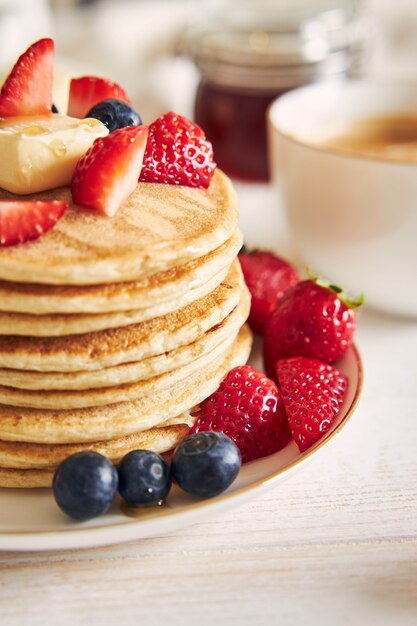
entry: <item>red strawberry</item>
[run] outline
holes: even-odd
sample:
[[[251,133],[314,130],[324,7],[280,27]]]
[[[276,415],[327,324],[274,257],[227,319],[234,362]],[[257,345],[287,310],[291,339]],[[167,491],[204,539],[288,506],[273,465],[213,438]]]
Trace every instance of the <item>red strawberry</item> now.
[[[90,109],[97,103],[109,98],[115,98],[121,100],[130,104],[131,102],[123,88],[116,83],[103,78],[91,76],[83,76],[83,77],[72,79],[70,85],[68,108],[68,115],[77,118],[84,118]]]
[[[285,260],[270,252],[260,251],[255,251],[248,254],[240,253],[239,257],[245,280],[252,296],[249,324],[254,332],[263,335],[266,323],[273,311],[277,302],[282,298],[285,292],[299,281],[299,275],[295,268]]]
[[[64,214],[68,206],[67,203],[59,201],[17,200],[0,200],[0,246],[9,246],[39,238],[43,234],[51,229]]]
[[[54,43],[52,39],[41,39],[32,45],[20,56],[2,87],[0,95],[0,117],[42,115],[50,114],[52,109],[52,99],[54,56]]]
[[[169,112],[152,123],[149,128],[149,134],[140,181],[147,182],[164,183],[204,188],[208,188],[216,166],[213,159],[213,153],[211,143],[206,140],[204,132],[198,125],[175,113]]]
[[[201,411],[191,431],[193,433],[208,430],[222,432],[230,437],[239,448],[242,456],[242,461],[246,462],[275,453],[286,445],[291,439],[290,433],[280,391],[273,381],[269,380],[264,374],[255,370],[248,366],[240,366],[231,370],[215,392],[201,404]]]
[[[71,187],[72,196],[75,203],[81,206],[93,209],[110,216],[114,215],[120,206],[136,187],[139,173],[141,168],[148,132],[147,126],[130,126],[115,131],[104,137],[96,139],[92,146],[78,162],[74,172]]]
[[[348,383],[346,377],[333,367],[319,361],[302,357],[295,357],[278,361],[276,371],[293,437],[301,452],[306,450],[322,437],[329,429],[340,410],[346,393]]]
[[[303,356],[331,363],[343,355],[352,342],[356,326],[356,317],[354,308],[360,305],[363,299],[353,302],[347,299],[341,289],[332,285],[324,286],[324,281],[305,280],[290,289],[278,303],[266,327],[264,342],[264,358],[266,370],[271,377],[275,377],[275,365],[278,360],[293,356]]]

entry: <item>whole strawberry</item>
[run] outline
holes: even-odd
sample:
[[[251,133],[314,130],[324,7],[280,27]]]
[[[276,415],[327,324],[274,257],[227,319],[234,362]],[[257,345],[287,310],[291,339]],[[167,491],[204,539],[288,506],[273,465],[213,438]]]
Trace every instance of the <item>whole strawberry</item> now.
[[[252,298],[249,323],[253,331],[261,335],[264,334],[266,324],[277,303],[288,289],[298,283],[299,279],[298,272],[290,263],[270,252],[262,251],[255,251],[248,254],[240,253],[239,258],[246,283],[251,293]]]
[[[331,363],[343,355],[352,342],[356,326],[356,315],[354,309],[362,303],[362,297],[356,302],[349,301],[340,288],[326,283],[318,279],[313,279],[300,282],[289,290],[277,305],[266,327],[264,345],[264,358],[266,370],[270,376],[275,377],[275,365],[278,360],[294,356],[303,356],[320,360],[324,362]]]
[[[348,384],[346,377],[335,368],[319,361],[302,357],[294,357],[290,359],[283,359],[277,363],[276,371],[293,437],[300,451],[308,449],[327,432],[338,414],[343,403]]]
[[[227,435],[235,442],[239,449],[244,463],[276,452],[285,446],[291,439],[291,435],[286,416],[280,391],[275,384],[262,373],[255,370],[248,366],[240,366],[231,370],[215,392],[201,404],[201,411],[190,433],[205,431],[213,431],[222,432]]]
[[[142,168],[139,180],[143,182],[165,183],[193,187],[207,188],[211,181],[216,165],[213,159],[213,150],[210,142],[206,140],[203,130],[196,124],[176,113],[170,112],[159,118],[150,125],[148,139]]]

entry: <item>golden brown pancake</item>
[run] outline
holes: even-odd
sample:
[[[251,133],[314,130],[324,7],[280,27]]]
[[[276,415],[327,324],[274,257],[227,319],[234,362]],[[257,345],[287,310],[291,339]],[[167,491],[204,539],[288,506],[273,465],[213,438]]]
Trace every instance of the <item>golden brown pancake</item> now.
[[[53,229],[37,240],[16,246],[0,248],[0,279],[26,283],[37,283],[71,285],[82,285],[140,280],[145,276],[177,266],[207,254],[227,241],[235,233],[238,217],[238,206],[235,192],[230,181],[220,170],[216,170],[208,190],[180,186],[150,183],[140,183],[113,218],[99,215],[93,211],[73,205],[69,188],[57,189],[31,196],[32,199],[61,200],[68,202],[70,208]],[[14,197],[4,191],[0,191],[0,198]]]
[[[37,337],[49,337],[88,333],[135,324],[154,318],[163,316],[178,310],[197,300],[206,296],[220,285],[227,275],[229,268],[225,267],[222,271],[207,282],[195,289],[190,289],[182,296],[167,302],[157,303],[150,307],[138,309],[99,314],[64,314],[42,315],[29,315],[20,313],[0,312],[0,335],[17,335]]]
[[[52,486],[54,471],[52,470],[22,470],[2,468],[0,466],[0,488],[25,489],[41,488],[45,487],[48,488]]]
[[[118,402],[134,400],[141,397],[152,395],[159,396],[164,389],[172,389],[183,380],[219,361],[223,360],[238,332],[238,327],[233,334],[211,350],[198,358],[191,360],[184,365],[170,370],[157,376],[118,385],[80,390],[57,390],[31,390],[0,386],[0,403],[16,406],[44,409],[69,409],[95,407],[112,404]],[[249,314],[249,298],[245,301],[244,319]]]
[[[75,453],[87,450],[91,450],[104,455],[116,464],[130,451],[136,449],[146,449],[161,453],[168,451],[187,434],[193,421],[188,413],[177,417],[166,424],[127,436],[112,440],[75,444],[35,444],[0,441],[0,467],[4,468],[27,469],[53,469],[69,456]]]
[[[130,382],[144,380],[168,372],[185,365],[208,354],[217,347],[222,345],[226,348],[236,336],[240,328],[247,318],[249,304],[248,299],[244,296],[232,312],[219,324],[210,329],[200,338],[190,344],[186,344],[174,350],[135,362],[125,363],[112,367],[99,370],[90,370],[74,372],[46,372],[6,369],[0,369],[0,385],[22,389],[43,390],[76,390],[115,386]]]
[[[134,401],[117,403],[100,407],[92,407],[84,409],[58,410],[34,409],[0,405],[0,441],[21,441],[37,443],[75,443],[113,439],[151,428],[160,424],[175,416],[187,411],[215,391],[221,381],[232,368],[245,363],[250,353],[252,338],[250,331],[244,326],[223,360],[219,360],[196,372],[171,387],[166,388],[159,393],[141,397]]]
[[[30,446],[30,444],[7,444],[15,446],[14,450],[4,447],[0,441],[0,455],[13,465],[10,467],[0,467],[0,487],[21,488],[51,487],[56,466],[70,454],[84,450],[93,450],[108,456],[112,461],[117,462],[130,451],[136,449],[148,449],[160,454],[175,448],[189,432],[189,427],[185,422],[171,425],[154,428],[142,433],[111,442],[99,442],[86,445],[54,446]],[[28,446],[24,452],[19,446]],[[35,468],[27,469],[32,463]],[[24,461],[25,455],[27,460],[26,466]],[[47,463],[46,467],[42,463]],[[17,468],[12,466],[17,464]]]
[[[56,189],[31,197],[42,199],[65,200],[69,205],[68,211],[52,230],[35,241],[0,249],[0,403],[0,486],[24,488],[50,485],[55,467],[70,454],[83,450],[96,450],[117,463],[130,450],[141,447],[162,453],[173,448],[187,433],[192,422],[190,411],[210,395],[233,367],[247,362],[253,337],[244,323],[249,313],[250,299],[236,256],[243,238],[237,229],[238,211],[236,195],[228,178],[217,169],[208,190],[176,186],[140,183],[112,219],[73,205],[69,189]],[[14,196],[0,190],[0,199]]]
[[[175,266],[137,281],[78,286],[74,285],[46,285],[31,283],[20,283],[8,281],[0,281],[0,311],[39,315],[64,314],[96,314],[152,308],[167,302],[171,305],[171,310],[176,310],[172,303],[181,302],[187,295],[189,291],[201,290],[208,281],[221,274],[225,274],[236,256],[242,244],[242,234],[237,229],[230,239],[214,250],[203,256],[192,260],[180,266]]]
[[[244,284],[239,264],[236,260],[227,277],[219,287],[205,297],[173,313],[133,325],[91,333],[52,337],[0,336],[0,367],[46,371],[68,371],[95,370],[113,366],[118,364],[136,361],[175,349],[182,345],[193,342],[215,325],[221,323],[239,302]]]

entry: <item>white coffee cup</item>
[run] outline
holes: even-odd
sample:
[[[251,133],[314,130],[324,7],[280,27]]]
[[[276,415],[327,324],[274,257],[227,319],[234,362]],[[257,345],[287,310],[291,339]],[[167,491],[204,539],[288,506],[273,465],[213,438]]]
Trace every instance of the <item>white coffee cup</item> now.
[[[354,294],[364,292],[368,304],[386,311],[406,315],[417,316],[417,163],[393,162],[358,155],[344,154],[319,146],[308,145],[308,138],[326,125],[349,120],[402,113],[417,115],[417,86],[353,81],[337,83],[317,84],[292,91],[275,101],[270,108],[268,118],[270,153],[272,177],[279,189],[296,248],[304,260],[313,270],[340,284]]]

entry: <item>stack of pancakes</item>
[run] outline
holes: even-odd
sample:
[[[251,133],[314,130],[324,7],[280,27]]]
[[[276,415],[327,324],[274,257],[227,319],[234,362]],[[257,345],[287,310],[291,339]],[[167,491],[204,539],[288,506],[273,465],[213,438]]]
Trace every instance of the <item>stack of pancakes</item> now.
[[[68,188],[39,194],[39,198],[65,200],[71,207],[53,230],[35,241],[0,250],[0,486],[31,487],[50,485],[55,467],[72,452],[89,449],[103,453],[115,462],[132,449],[145,448],[162,453],[174,447],[187,433],[192,422],[191,409],[213,392],[230,369],[247,361],[252,339],[245,325],[251,302],[236,257],[242,242],[237,226],[238,210],[235,194],[228,178],[217,170],[208,191],[177,186],[140,183],[113,219],[73,206]],[[7,192],[0,192],[0,198],[12,197]]]

